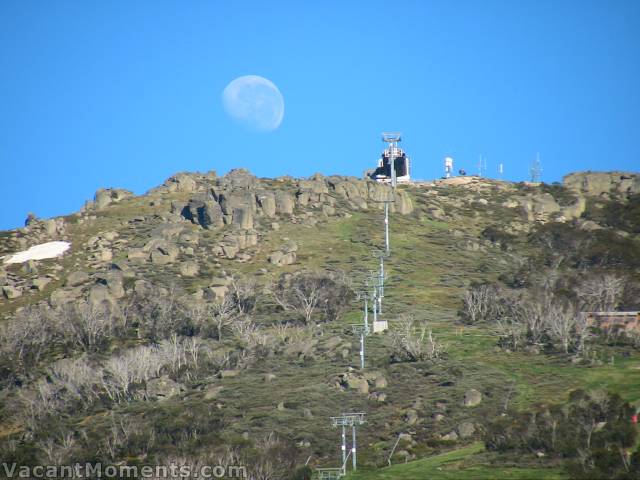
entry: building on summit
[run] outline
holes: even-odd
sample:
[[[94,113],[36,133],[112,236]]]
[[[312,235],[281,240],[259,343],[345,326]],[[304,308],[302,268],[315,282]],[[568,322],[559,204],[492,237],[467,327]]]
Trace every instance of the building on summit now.
[[[368,173],[368,176],[375,181],[383,183],[389,183],[394,186],[398,183],[406,183],[410,182],[410,159],[402,149],[397,145],[401,140],[401,133],[383,133],[382,140],[389,145],[383,152],[376,169]]]

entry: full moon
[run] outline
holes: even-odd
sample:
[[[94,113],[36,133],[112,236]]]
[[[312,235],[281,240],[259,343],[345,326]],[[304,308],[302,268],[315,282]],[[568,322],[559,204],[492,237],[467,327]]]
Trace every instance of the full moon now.
[[[251,130],[267,132],[277,129],[283,120],[284,112],[284,99],[276,85],[264,77],[253,75],[237,77],[226,86],[222,94],[222,103],[227,114],[234,120]]]

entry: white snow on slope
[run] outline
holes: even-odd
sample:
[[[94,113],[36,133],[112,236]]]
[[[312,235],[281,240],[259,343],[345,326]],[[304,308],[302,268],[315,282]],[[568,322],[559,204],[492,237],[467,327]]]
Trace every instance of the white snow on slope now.
[[[5,257],[3,263],[9,264],[16,263],[22,263],[31,260],[38,260],[59,257],[70,248],[71,244],[69,242],[61,241],[54,241],[32,246],[28,250],[16,253]]]

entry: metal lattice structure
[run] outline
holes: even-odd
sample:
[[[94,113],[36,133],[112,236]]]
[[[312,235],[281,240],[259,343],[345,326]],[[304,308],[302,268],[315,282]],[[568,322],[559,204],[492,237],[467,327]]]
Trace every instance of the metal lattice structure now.
[[[316,470],[316,474],[315,478],[318,480],[338,480],[346,475],[342,468],[320,468]]]
[[[539,183],[541,180],[542,169],[541,164],[539,157],[539,154],[536,155],[536,160],[531,164],[530,171],[530,181],[533,183]]]

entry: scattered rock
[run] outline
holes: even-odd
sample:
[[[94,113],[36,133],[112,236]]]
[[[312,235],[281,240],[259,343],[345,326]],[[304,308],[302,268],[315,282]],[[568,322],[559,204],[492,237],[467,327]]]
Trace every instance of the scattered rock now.
[[[158,265],[163,265],[167,264],[172,263],[176,260],[180,252],[179,248],[175,245],[166,242],[161,243],[157,244],[156,248],[151,250],[150,257],[152,263]]]
[[[43,291],[46,286],[46,285],[50,283],[52,279],[48,277],[38,277],[32,281],[32,286],[35,288],[39,291]]]
[[[385,377],[381,376],[380,376],[375,379],[375,388],[378,389],[382,389],[387,388],[388,384],[388,382]]]
[[[410,409],[406,411],[404,418],[405,422],[409,425],[414,425],[419,422],[419,417],[415,409]]]
[[[188,277],[192,277],[197,275],[199,271],[199,267],[197,263],[192,261],[185,261],[180,264],[180,272],[182,276]]]
[[[146,390],[147,398],[159,400],[164,400],[178,395],[183,388],[182,385],[176,382],[167,376],[165,375],[158,378],[147,381]]]
[[[233,208],[232,219],[233,223],[237,225],[242,229],[248,230],[253,229],[254,225],[254,220],[252,211],[246,207]]]
[[[22,291],[19,288],[7,285],[2,287],[3,295],[8,299],[14,299],[19,297],[22,295]]]
[[[472,436],[475,432],[475,427],[473,423],[468,421],[462,423],[457,427],[457,431],[460,438],[468,438]]]
[[[214,399],[218,397],[220,393],[224,388],[222,385],[210,385],[206,388],[204,396],[205,401],[206,400],[210,400]]]
[[[183,207],[180,213],[185,219],[189,220],[193,223],[201,226],[206,229],[214,229],[222,227],[224,224],[223,212],[219,204],[210,200],[191,199],[187,205]]]
[[[197,189],[197,183],[192,177],[192,176],[186,173],[178,173],[165,181],[163,185],[167,186],[170,192],[174,191],[183,192],[195,192]]]
[[[289,194],[285,192],[277,192],[275,196],[276,205],[277,211],[280,214],[290,215],[293,214],[294,205],[294,201],[293,197]]]
[[[101,210],[113,203],[116,203],[122,200],[133,196],[132,192],[122,189],[106,188],[108,189],[99,189],[95,194],[94,201],[95,199],[95,205],[98,210]]]
[[[68,276],[65,282],[65,286],[75,287],[83,284],[89,281],[89,276],[86,272],[82,271],[74,271]]]
[[[474,389],[470,389],[465,392],[463,402],[464,407],[471,407],[476,406],[480,404],[482,400],[482,394],[478,390]]]
[[[451,431],[451,432],[441,436],[441,440],[452,441],[457,441],[458,439],[458,435],[455,431]]]

